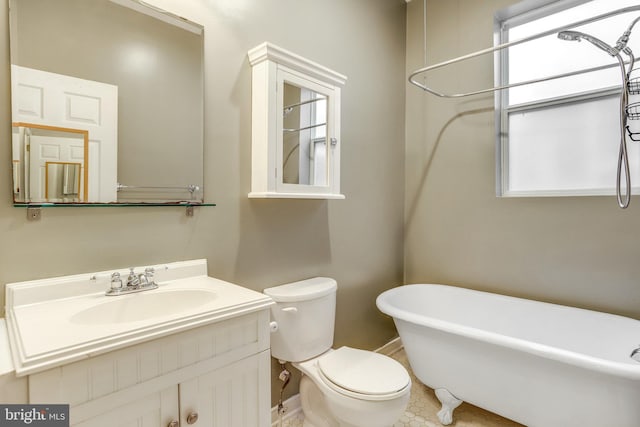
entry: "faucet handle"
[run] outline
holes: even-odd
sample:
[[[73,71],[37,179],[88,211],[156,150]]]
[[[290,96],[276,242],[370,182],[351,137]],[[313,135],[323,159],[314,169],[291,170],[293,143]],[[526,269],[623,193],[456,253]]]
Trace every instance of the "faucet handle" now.
[[[136,275],[134,271],[134,267],[130,267],[129,270],[130,270],[129,275],[127,279],[127,287],[132,287],[130,286],[136,287],[140,285],[140,278]]]
[[[115,272],[111,274],[111,289],[121,289],[122,287],[122,280],[119,272]]]
[[[144,275],[146,279],[149,284],[153,284],[154,283],[154,279],[155,269],[152,267],[146,267],[145,270]]]

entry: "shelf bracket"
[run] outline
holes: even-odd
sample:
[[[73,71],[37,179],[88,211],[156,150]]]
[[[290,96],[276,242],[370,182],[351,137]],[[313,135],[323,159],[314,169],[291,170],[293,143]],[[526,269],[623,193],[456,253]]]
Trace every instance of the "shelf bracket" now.
[[[27,209],[27,220],[30,221],[39,221],[41,218],[41,211],[42,211],[40,207],[30,207],[28,208]]]

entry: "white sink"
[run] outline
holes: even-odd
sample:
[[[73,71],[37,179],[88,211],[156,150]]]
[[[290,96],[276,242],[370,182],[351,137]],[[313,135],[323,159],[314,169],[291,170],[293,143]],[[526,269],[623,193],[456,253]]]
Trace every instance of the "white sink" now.
[[[198,309],[202,305],[208,304],[216,298],[216,293],[208,290],[189,289],[168,291],[152,290],[125,295],[107,297],[108,301],[94,305],[74,314],[70,318],[71,323],[87,325],[96,325],[112,323],[135,322],[182,313],[186,311]]]
[[[10,343],[17,376],[25,375],[58,366],[95,355],[260,310],[273,304],[272,300],[264,294],[227,282],[207,276],[206,260],[194,260],[154,266],[158,289],[116,296],[106,296],[105,292],[110,286],[111,271],[7,284],[6,315]],[[128,269],[119,269],[121,275],[127,275]]]

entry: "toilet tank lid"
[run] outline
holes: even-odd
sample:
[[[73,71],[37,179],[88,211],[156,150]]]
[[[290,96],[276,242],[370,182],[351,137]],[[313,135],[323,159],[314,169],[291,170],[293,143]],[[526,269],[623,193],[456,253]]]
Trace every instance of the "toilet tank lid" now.
[[[308,279],[269,288],[263,290],[263,293],[269,296],[276,302],[291,302],[311,300],[325,296],[335,292],[337,288],[337,284],[335,280],[327,277],[317,277]]]

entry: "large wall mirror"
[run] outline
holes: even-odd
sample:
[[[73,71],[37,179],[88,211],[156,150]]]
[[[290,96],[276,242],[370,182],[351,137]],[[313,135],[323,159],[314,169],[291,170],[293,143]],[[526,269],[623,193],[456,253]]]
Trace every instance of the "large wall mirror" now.
[[[12,150],[14,203],[106,203],[203,203],[203,30],[201,26],[134,0],[10,0],[10,27],[12,98]]]

